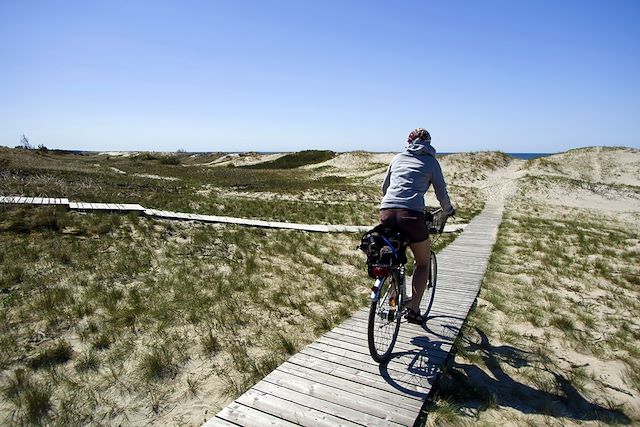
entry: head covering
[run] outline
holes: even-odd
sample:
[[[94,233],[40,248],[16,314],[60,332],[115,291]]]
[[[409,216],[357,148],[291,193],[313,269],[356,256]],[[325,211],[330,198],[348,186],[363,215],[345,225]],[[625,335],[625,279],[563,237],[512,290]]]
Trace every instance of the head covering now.
[[[417,128],[410,132],[407,142],[410,144],[417,140],[421,141],[425,141],[430,144],[431,138],[431,137],[428,131],[422,128]]]

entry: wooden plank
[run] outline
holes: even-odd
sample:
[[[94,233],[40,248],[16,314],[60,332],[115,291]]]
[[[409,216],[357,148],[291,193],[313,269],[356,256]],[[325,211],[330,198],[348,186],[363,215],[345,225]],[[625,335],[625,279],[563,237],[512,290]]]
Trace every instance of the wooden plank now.
[[[240,424],[235,424],[217,416],[213,418],[205,422],[206,423],[201,426],[204,427],[236,427]],[[277,424],[272,424],[275,425]]]
[[[437,341],[431,341],[426,338],[415,337],[411,342],[405,341],[398,338],[394,347],[394,351],[404,350],[405,351],[427,351],[429,357],[435,360],[443,360],[446,358],[447,352],[441,350],[434,346],[439,344]],[[357,332],[344,329],[335,329],[323,335],[324,337],[354,345],[364,348],[368,352],[368,342],[366,333],[361,335]],[[434,345],[433,349],[431,345]]]
[[[426,330],[420,325],[410,324],[403,320],[401,324],[398,336],[398,341],[409,344],[413,341],[426,342],[438,339]],[[358,337],[362,340],[367,341],[367,323],[366,319],[353,319],[352,321],[342,324],[331,331],[327,334],[338,333]]]
[[[325,353],[344,358],[343,362],[346,366],[354,362],[351,361],[370,363],[373,361],[368,352],[364,352],[345,349],[339,346],[334,342],[330,343],[324,342],[320,339],[307,346]],[[397,352],[385,366],[385,368],[391,376],[404,376],[408,374],[406,365],[400,359],[413,358],[420,356],[420,352],[416,350],[415,352]],[[416,385],[420,385],[421,389],[415,389],[419,392],[428,392],[429,386],[427,379],[416,381]]]
[[[362,393],[354,393],[345,389],[328,386],[314,379],[310,379],[304,375],[298,375],[298,371],[285,371],[277,369],[265,377],[263,381],[288,390],[310,397],[316,398],[329,404],[336,404],[341,411],[342,407],[352,409],[364,415],[372,417],[374,422],[379,419],[400,425],[407,425],[412,424],[415,417],[407,416],[404,411],[398,411],[397,407],[382,400],[372,398]],[[351,416],[347,416],[351,420],[360,423],[361,421]],[[371,418],[361,420],[371,425]],[[300,397],[294,393],[295,401]]]
[[[414,382],[398,381],[398,386],[394,386],[391,381],[392,376],[380,372],[379,365],[369,362],[365,362],[349,361],[348,365],[344,365],[344,360],[338,356],[333,355],[308,347],[290,358],[287,363],[303,366],[307,368],[355,383],[364,384],[391,393],[395,393],[402,396],[403,400],[414,400],[421,402],[422,393],[414,388]],[[407,394],[400,389],[411,388],[416,394]]]
[[[315,344],[300,351],[301,353],[334,363],[341,366],[360,369],[364,371],[378,375],[386,381],[395,381],[402,384],[402,390],[409,390],[409,394],[422,397],[426,396],[430,388],[428,381],[423,381],[417,382],[407,371],[406,365],[400,370],[391,369],[388,364],[381,371],[381,366],[376,363],[369,357],[369,361],[350,358],[342,354],[326,351],[324,344]]]
[[[438,338],[428,333],[430,332],[424,330],[421,326],[410,324],[403,320],[399,331],[398,338],[399,340],[403,340],[407,342],[415,338],[423,339],[424,340],[434,339]],[[332,330],[335,331],[347,330],[360,333],[366,337],[367,329],[367,318],[353,318],[353,317],[347,321],[342,323]]]
[[[401,424],[395,423],[367,413],[360,410],[355,410],[349,407],[322,399],[314,396],[306,392],[301,392],[287,388],[266,381],[262,381],[255,385],[253,389],[307,408],[316,410],[332,417],[337,422],[343,425],[365,426],[385,424],[391,426],[400,426]]]
[[[397,340],[393,350],[395,354],[403,353],[420,355],[422,357],[426,358],[435,363],[440,363],[446,358],[449,348],[446,349],[447,343],[442,342],[442,338],[435,341],[427,341],[429,340],[420,341],[414,340],[410,343]],[[342,342],[346,345],[353,344],[363,348],[363,353],[369,356],[367,341],[361,339],[357,341],[352,337],[347,337],[338,333],[334,333],[331,337],[334,341],[334,346],[342,348],[338,342]],[[396,365],[389,365],[389,369],[397,369]],[[344,338],[349,338],[352,342],[347,342]]]
[[[214,418],[203,425],[203,427],[234,425],[248,426],[255,425],[291,426],[295,426],[296,424],[288,422],[280,418],[241,404],[236,402],[234,402],[221,410],[216,416],[217,417],[228,424],[224,424],[218,421]]]
[[[126,203],[122,204],[122,205],[125,210],[136,211],[145,211],[145,208],[142,206],[138,204]]]
[[[302,405],[296,402],[259,390],[255,386],[236,400],[239,403],[256,409],[271,415],[277,416],[283,420],[304,426],[321,426],[332,427],[336,425],[357,426],[358,424],[349,421],[318,410],[312,407]]]
[[[422,403],[418,400],[405,399],[404,395],[383,390],[379,387],[381,378],[377,377],[376,386],[368,385],[358,381],[355,381],[328,374],[318,371],[306,366],[286,362],[276,369],[289,375],[300,377],[323,385],[335,390],[347,392],[357,396],[351,399],[357,401],[361,397],[388,404],[392,404],[396,408],[412,411],[419,408]]]

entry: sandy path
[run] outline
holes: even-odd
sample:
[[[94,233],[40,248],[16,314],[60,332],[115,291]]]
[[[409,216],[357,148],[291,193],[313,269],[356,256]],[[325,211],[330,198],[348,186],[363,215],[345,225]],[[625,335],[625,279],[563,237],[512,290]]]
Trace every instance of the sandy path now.
[[[528,173],[524,168],[525,161],[521,160],[515,160],[504,168],[499,168],[488,173],[484,185],[479,187],[486,199],[487,203],[503,205],[509,197],[514,195],[518,187],[518,180]]]
[[[600,157],[599,155],[602,151],[601,147],[597,147],[594,154],[590,156],[590,162],[592,166],[593,181],[598,182],[603,182],[603,178],[602,169],[600,161]]]

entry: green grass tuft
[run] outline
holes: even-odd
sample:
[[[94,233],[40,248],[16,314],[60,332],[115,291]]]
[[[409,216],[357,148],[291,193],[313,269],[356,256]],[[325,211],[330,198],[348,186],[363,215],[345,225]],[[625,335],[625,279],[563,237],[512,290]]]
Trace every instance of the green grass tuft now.
[[[156,347],[149,352],[145,354],[139,364],[139,369],[144,380],[151,381],[166,379],[175,377],[178,371],[178,367],[175,353],[166,347],[160,348]]]
[[[325,150],[306,150],[304,151],[288,154],[287,154],[275,160],[251,165],[242,166],[243,168],[254,169],[291,169],[300,167],[306,165],[320,163],[332,159],[336,155],[334,152]]]

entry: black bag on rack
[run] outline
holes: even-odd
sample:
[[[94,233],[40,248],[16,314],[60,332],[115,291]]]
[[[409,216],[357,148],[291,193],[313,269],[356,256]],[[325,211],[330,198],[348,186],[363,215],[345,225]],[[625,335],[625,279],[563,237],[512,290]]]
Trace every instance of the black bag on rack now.
[[[369,276],[373,278],[372,267],[375,265],[392,265],[403,264],[407,262],[406,253],[406,248],[408,244],[408,240],[404,234],[400,231],[383,224],[379,224],[371,230],[366,232],[362,237],[359,247],[367,256],[367,263]]]

